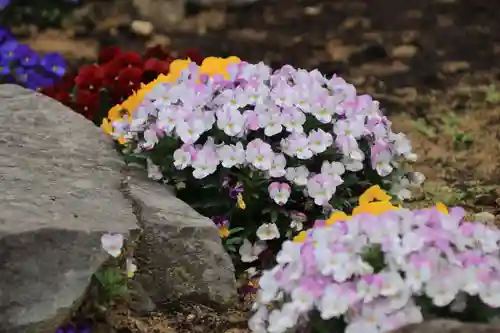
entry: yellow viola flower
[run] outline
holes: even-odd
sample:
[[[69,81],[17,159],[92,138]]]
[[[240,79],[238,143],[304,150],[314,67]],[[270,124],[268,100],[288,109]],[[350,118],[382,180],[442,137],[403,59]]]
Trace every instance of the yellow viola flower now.
[[[306,240],[307,236],[307,232],[305,231],[301,231],[300,233],[293,238],[293,242],[299,243],[303,243]]]
[[[344,221],[350,219],[351,217],[341,211],[337,211],[333,213],[332,214],[325,222],[325,225],[331,225],[339,221]]]
[[[449,212],[447,206],[440,202],[438,202],[435,207],[437,210],[447,215],[449,214]]]
[[[103,118],[102,123],[100,127],[106,134],[111,135],[113,132],[113,128],[112,124],[107,118]]]
[[[372,186],[368,189],[359,197],[359,201],[358,201],[360,206],[374,201],[389,201],[393,198],[385,192],[385,191],[381,189],[379,185],[376,185]]]
[[[219,235],[221,238],[225,238],[229,237],[230,233],[228,228],[225,226],[221,226],[218,230]]]
[[[358,206],[353,209],[352,216],[363,213],[367,213],[373,215],[380,215],[388,212],[393,210],[397,210],[401,208],[400,206],[395,206],[391,203],[387,201],[380,201],[376,202],[372,202],[361,205]]]
[[[241,209],[243,210],[246,209],[246,204],[241,193],[238,193],[237,196],[237,206]]]

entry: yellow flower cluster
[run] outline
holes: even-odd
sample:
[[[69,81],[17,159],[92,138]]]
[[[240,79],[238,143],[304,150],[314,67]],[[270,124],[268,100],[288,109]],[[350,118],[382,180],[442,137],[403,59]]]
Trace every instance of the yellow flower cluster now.
[[[179,78],[183,70],[187,69],[191,62],[190,58],[185,60],[174,60],[170,65],[168,75],[161,74],[153,81],[147,84],[142,84],[140,89],[121,104],[116,105],[109,110],[107,118],[104,118],[100,128],[110,136],[113,132],[112,122],[123,120],[126,115],[128,116],[129,122],[134,111],[140,104],[143,100],[146,94],[154,88],[157,84],[164,83],[173,83]],[[218,74],[222,75],[225,79],[231,78],[227,70],[227,69],[230,64],[237,64],[242,61],[238,57],[233,56],[226,58],[206,57],[200,67],[200,75],[208,75],[212,77],[213,75]],[[121,144],[125,142],[124,138],[118,138],[118,140]]]
[[[392,197],[385,192],[377,185],[375,185],[366,190],[359,198],[358,202],[358,206],[354,208],[351,215],[348,215],[341,211],[334,212],[325,222],[325,225],[331,225],[340,221],[347,221],[356,215],[364,213],[378,216],[393,210],[401,209],[401,206],[396,206],[391,203]],[[294,239],[295,242],[304,242],[307,236],[307,231],[301,231]],[[448,215],[448,209],[443,203],[436,204],[436,209]]]

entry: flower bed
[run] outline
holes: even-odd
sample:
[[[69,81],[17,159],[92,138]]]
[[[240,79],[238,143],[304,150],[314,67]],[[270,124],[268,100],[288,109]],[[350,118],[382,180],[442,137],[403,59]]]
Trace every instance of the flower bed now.
[[[226,248],[240,269],[265,267],[274,264],[274,257],[282,242],[293,237],[305,227],[310,227],[314,220],[328,217],[333,210],[351,212],[360,194],[373,185],[393,191],[402,198],[407,197],[407,186],[420,178],[406,170],[406,161],[415,159],[409,142],[403,134],[391,132],[390,121],[379,111],[379,104],[367,95],[357,95],[354,87],[339,77],[326,78],[318,71],[307,71],[285,66],[274,72],[264,64],[249,64],[235,57],[224,59],[210,57],[200,65],[184,60],[172,61],[168,75],[161,75],[122,103],[111,108],[102,125],[103,129],[121,143],[127,159],[147,166],[151,178],[164,181],[174,186],[179,197],[205,216],[211,216],[218,226]]]
[[[60,81],[66,70],[66,64],[64,59],[60,54],[53,52],[41,55],[33,50],[26,44],[21,43],[14,38],[9,30],[0,27],[0,83],[15,83],[27,88],[40,91],[45,88],[53,85]]]
[[[314,227],[302,233],[292,241],[285,241],[277,257],[278,264],[272,269],[264,272],[260,280],[260,288],[255,305],[256,312],[249,323],[252,332],[286,333],[289,329],[304,329],[311,333],[335,332],[358,333],[387,332],[411,323],[417,323],[428,317],[453,317],[470,321],[487,321],[500,313],[496,308],[500,307],[500,253],[499,248],[500,230],[482,224],[464,221],[464,210],[459,207],[449,209],[441,204],[431,208],[413,211],[392,205],[388,196],[375,187],[359,199],[359,205],[350,216],[340,213],[332,215],[327,221],[318,221]],[[374,191],[379,201],[371,202]]]
[[[42,90],[43,93],[57,100],[73,109],[99,125],[102,119],[112,106],[123,102],[144,84],[148,83],[160,74],[167,74],[169,70],[169,65],[175,58],[163,48],[158,46],[149,49],[142,55],[135,52],[126,52],[114,46],[104,48],[100,51],[97,64],[86,65],[81,67],[76,74],[70,74],[64,77],[61,83]],[[188,50],[184,52],[184,56],[199,62],[203,59],[196,50]]]

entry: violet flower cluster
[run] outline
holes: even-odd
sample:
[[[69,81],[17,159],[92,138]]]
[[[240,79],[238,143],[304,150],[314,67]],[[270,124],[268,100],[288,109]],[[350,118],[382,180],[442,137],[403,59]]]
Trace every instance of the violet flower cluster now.
[[[294,186],[308,194],[319,207],[327,204],[343,181],[344,173],[362,171],[367,163],[381,177],[389,176],[403,159],[415,160],[409,141],[404,134],[391,132],[390,121],[379,111],[379,103],[367,95],[358,96],[353,85],[336,76],[328,79],[316,70],[308,71],[285,66],[271,74],[271,68],[262,63],[254,65],[243,62],[227,67],[231,79],[225,80],[222,75],[207,76],[199,74],[199,67],[193,62],[175,83],[160,83],[147,93],[142,103],[133,113],[131,119],[127,116],[112,123],[115,137],[138,143],[136,152],[154,150],[163,137],[175,138],[179,146],[173,153],[175,168],[180,169],[192,168],[192,177],[202,179],[213,174],[220,168],[245,168],[264,173],[269,179],[269,195],[279,206],[286,203]],[[317,156],[323,162],[319,173],[308,169],[306,162]]]
[[[58,53],[54,52],[46,53],[42,55],[31,49],[27,44],[21,43],[15,39],[7,29],[0,27],[0,83],[16,83],[32,90],[39,90],[53,85],[59,81],[66,72],[66,63],[63,57]]]
[[[464,311],[469,296],[478,297],[487,307],[500,308],[500,253],[499,248],[500,230],[480,223],[464,221],[464,209],[457,207],[451,208],[449,212],[445,206],[439,205],[433,208],[413,211],[401,208],[378,214],[362,213],[331,225],[319,225],[307,231],[305,238],[294,242],[286,241],[277,257],[277,266],[263,273],[255,307],[256,312],[248,323],[253,332],[281,333],[309,320],[311,313],[318,313],[321,322],[342,319],[346,324],[345,333],[370,333],[387,332],[407,324],[421,322],[426,315],[422,300],[430,300],[435,307],[451,306],[457,311]]]

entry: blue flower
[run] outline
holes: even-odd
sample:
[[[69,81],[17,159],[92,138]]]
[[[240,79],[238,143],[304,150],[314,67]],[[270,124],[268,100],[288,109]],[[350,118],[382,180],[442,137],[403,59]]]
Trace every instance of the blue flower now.
[[[1,56],[0,58],[0,76],[5,76],[10,74],[10,62],[6,60],[4,60]]]
[[[7,40],[7,41],[0,45],[0,55],[3,59],[12,61],[18,59],[17,57],[16,50],[20,44],[17,41],[13,40]]]
[[[11,0],[0,0],[0,10],[2,10],[8,6],[10,4]]]
[[[40,56],[27,45],[25,44],[19,44],[17,48],[16,48],[14,52],[17,56],[17,58],[23,66],[28,67],[32,67],[38,65]]]
[[[64,58],[59,54],[54,52],[50,53],[46,53],[41,59],[40,63],[46,71],[50,72],[58,76],[58,77],[62,77],[65,74],[66,70],[66,66]]]

